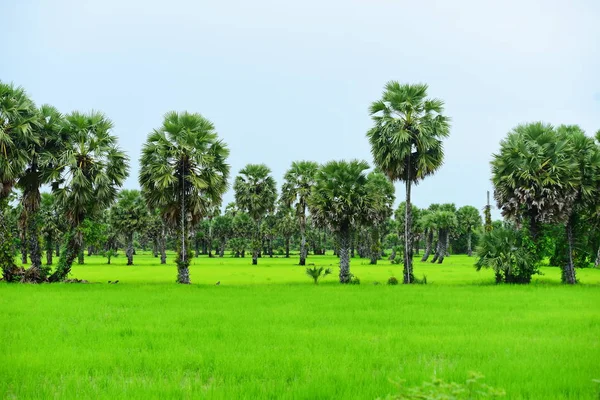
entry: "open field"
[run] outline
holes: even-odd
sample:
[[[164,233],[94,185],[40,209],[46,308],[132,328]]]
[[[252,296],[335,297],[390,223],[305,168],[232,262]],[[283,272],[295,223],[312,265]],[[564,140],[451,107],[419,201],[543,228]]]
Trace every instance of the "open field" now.
[[[560,285],[560,269],[546,267],[530,286],[495,286],[492,271],[476,272],[467,256],[451,256],[441,265],[416,263],[416,276],[427,275],[429,285],[403,286],[373,285],[393,275],[401,277],[401,267],[382,260],[378,266],[367,266],[368,260],[353,259],[351,269],[362,281],[361,286],[336,285],[336,276],[329,276],[315,287],[294,258],[261,258],[258,266],[250,266],[250,259],[195,258],[191,268],[192,286],[176,285],[172,254],[164,267],[149,255],[137,255],[135,266],[127,267],[123,256],[114,259],[109,267],[101,257],[86,258],[86,265],[74,265],[73,276],[102,284],[0,285],[0,398],[291,398],[298,399],[351,398],[372,399],[395,392],[394,380],[404,379],[410,387],[436,376],[448,380],[463,381],[468,371],[478,371],[486,376],[485,383],[506,390],[508,399],[597,399],[600,386],[592,381],[600,376],[600,270],[577,270],[582,284],[574,287]],[[311,256],[307,262],[336,268],[336,257]],[[118,285],[105,284],[118,279]]]

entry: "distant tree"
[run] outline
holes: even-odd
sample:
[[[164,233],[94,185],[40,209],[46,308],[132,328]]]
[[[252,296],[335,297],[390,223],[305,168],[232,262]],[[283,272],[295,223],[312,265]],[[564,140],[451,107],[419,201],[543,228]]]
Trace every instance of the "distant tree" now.
[[[393,184],[389,181],[385,175],[379,172],[371,172],[367,177],[367,189],[371,198],[372,206],[367,208],[366,223],[368,227],[371,242],[370,255],[370,264],[375,265],[380,256],[382,251],[381,244],[381,238],[386,221],[392,216],[392,206],[395,199],[394,191],[395,191]]]
[[[480,228],[482,224],[481,217],[478,209],[472,206],[463,206],[457,210],[456,214],[458,227],[460,231],[466,234],[467,238],[467,253],[469,257],[472,256],[472,235],[474,231]]]
[[[292,236],[298,231],[298,227],[296,221],[294,217],[293,209],[281,205],[278,209],[277,214],[276,229],[279,235],[283,238],[285,245],[285,257],[289,259],[290,249],[290,241]]]
[[[258,257],[261,247],[260,227],[262,220],[267,213],[274,211],[277,195],[275,179],[270,175],[271,171],[265,164],[249,164],[242,169],[236,178],[233,186],[235,194],[236,203],[239,209],[244,210],[254,221],[255,225],[252,243],[253,256],[252,257],[252,265],[257,265]]]
[[[232,237],[233,231],[233,217],[227,214],[224,215],[216,216],[213,220],[213,233],[214,237],[218,240],[219,246],[218,253],[219,257],[224,257],[225,248],[228,238]]]
[[[133,265],[134,245],[134,234],[142,232],[148,226],[149,218],[147,206],[141,194],[138,190],[122,190],[119,194],[116,204],[111,208],[111,220],[116,229],[122,233],[125,239],[126,249],[127,265]]]
[[[392,182],[401,181],[405,183],[406,195],[405,235],[404,239],[405,255],[403,283],[414,283],[413,268],[413,238],[409,227],[412,226],[411,187],[433,173],[443,164],[443,150],[442,139],[449,135],[449,118],[443,115],[443,101],[427,98],[427,85],[421,84],[412,85],[389,81],[386,86],[382,98],[371,105],[370,112],[375,126],[367,132],[375,164],[385,173]]]
[[[455,213],[451,211],[443,211],[436,211],[431,214],[431,218],[438,232],[438,238],[436,252],[431,262],[441,264],[443,261],[447,253],[448,238],[451,230],[456,227],[457,223]]]
[[[373,206],[371,193],[367,184],[368,180],[365,172],[369,167],[365,161],[331,161],[321,167],[317,174],[315,184],[308,202],[311,215],[318,225],[327,225],[336,236],[339,244],[340,266],[339,278],[341,283],[349,283],[351,279],[350,268],[350,239],[353,231],[365,222],[365,217],[370,213]]]
[[[299,225],[301,239],[300,246],[300,258],[299,265],[304,266],[308,251],[306,244],[306,215],[308,204],[308,199],[315,183],[315,179],[319,166],[316,162],[308,161],[295,161],[285,175],[282,190],[281,198],[283,203],[287,206],[294,208]]]
[[[51,177],[53,184],[52,188],[57,201],[64,213],[64,217],[68,227],[65,240],[65,250],[61,254],[57,268],[49,279],[54,282],[65,279],[70,272],[73,261],[82,250],[83,240],[82,224],[86,218],[96,215],[104,210],[116,199],[118,189],[128,175],[128,157],[117,147],[117,138],[111,134],[112,122],[101,113],[93,112],[86,114],[74,112],[65,117],[65,123],[62,129],[67,138],[64,145],[56,155],[57,163]]]
[[[213,124],[208,120],[199,114],[184,112],[169,112],[165,116],[162,126],[152,132],[143,147],[139,180],[148,205],[159,210],[164,221],[177,229],[178,255],[176,262],[178,270],[177,283],[189,284],[190,246],[190,231],[198,222],[209,213],[210,207],[221,203],[222,196],[226,190],[230,167],[226,161],[229,151],[224,143],[219,140]]]
[[[249,240],[255,232],[255,225],[251,217],[245,212],[237,212],[232,221],[233,237],[229,242],[235,257],[244,257],[246,248],[247,248]]]

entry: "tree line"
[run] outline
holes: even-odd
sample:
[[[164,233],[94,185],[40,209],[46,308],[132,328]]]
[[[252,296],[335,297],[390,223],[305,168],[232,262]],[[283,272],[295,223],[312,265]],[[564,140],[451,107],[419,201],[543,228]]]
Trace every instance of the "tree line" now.
[[[331,161],[322,165],[311,161],[294,161],[286,173],[280,192],[266,164],[248,164],[232,181],[236,200],[221,209],[222,196],[230,185],[229,150],[210,121],[198,113],[167,112],[161,126],[151,132],[142,148],[139,177],[140,190],[119,190],[128,174],[129,159],[118,146],[111,121],[100,112],[62,114],[49,104],[37,108],[22,88],[0,82],[0,259],[4,281],[55,282],[67,279],[75,259],[83,263],[84,251],[106,255],[108,261],[124,248],[128,265],[133,265],[136,248],[148,248],[166,264],[166,249],[176,250],[177,283],[190,283],[189,268],[191,258],[202,253],[223,258],[227,249],[233,257],[243,257],[250,252],[253,266],[263,256],[290,256],[290,247],[299,250],[299,265],[305,265],[310,248],[316,255],[333,248],[340,260],[339,282],[351,283],[350,259],[357,254],[374,264],[384,256],[403,266],[403,283],[418,282],[412,270],[416,254],[424,261],[441,263],[453,250],[470,254],[477,248],[476,268],[495,268],[497,282],[528,282],[546,256],[563,268],[563,281],[576,283],[574,267],[588,266],[595,248],[597,264],[600,252],[596,231],[598,211],[595,193],[600,182],[598,144],[577,126],[552,127],[541,123],[522,125],[510,132],[492,162],[493,195],[506,220],[492,224],[489,203],[484,209],[485,225],[477,207],[438,203],[421,210],[412,203],[412,187],[441,168],[444,156],[443,139],[449,136],[450,124],[441,100],[427,97],[427,85],[406,85],[389,81],[380,100],[373,102],[369,110],[374,126],[367,132],[375,167],[361,160]],[[392,207],[395,199],[393,182],[404,182],[406,198],[395,211]],[[30,259],[30,268],[17,267],[14,256],[20,250],[24,264]],[[52,256],[60,257],[55,268]]]

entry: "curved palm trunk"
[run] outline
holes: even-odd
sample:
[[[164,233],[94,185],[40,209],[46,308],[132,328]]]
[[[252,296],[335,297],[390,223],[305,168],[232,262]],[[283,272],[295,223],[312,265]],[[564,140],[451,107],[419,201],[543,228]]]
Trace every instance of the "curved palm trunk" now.
[[[133,233],[128,233],[127,236],[127,247],[126,251],[127,261],[127,265],[133,265],[133,255],[134,251],[133,242]]]
[[[29,273],[32,273],[32,279],[39,282],[45,278],[42,274],[42,254],[39,239],[40,234],[36,216],[39,208],[40,198],[39,190],[32,190],[25,194],[23,201],[26,215],[26,235],[31,264]]]
[[[562,275],[562,279],[563,283],[572,284],[577,283],[576,276],[573,259],[573,232],[574,218],[572,214],[568,220],[566,226],[566,230],[568,245],[568,251],[567,264],[563,268]]]
[[[339,232],[338,236],[339,240],[340,269],[339,277],[340,283],[345,284],[350,282],[350,241],[351,241],[349,228],[345,228]]]
[[[76,257],[80,254],[83,243],[83,236],[78,227],[68,233],[65,247],[61,254],[56,270],[49,278],[49,282],[56,282],[64,280],[67,277],[71,270],[72,265]]]
[[[412,283],[414,280],[412,260],[413,256],[413,243],[412,232],[410,228],[412,226],[411,191],[411,185],[410,176],[408,176],[406,180],[406,196],[405,219],[405,241],[404,260],[403,283],[408,284]],[[409,159],[408,165],[410,165],[410,161]]]
[[[440,232],[441,237],[438,243],[439,243],[440,247],[439,248],[439,252],[437,262],[439,264],[443,263],[443,261],[447,253],[447,246],[449,234],[447,230],[443,228]]]
[[[440,255],[442,245],[441,244],[443,237],[442,239],[442,234],[441,230],[438,230],[438,236],[436,244],[436,247],[433,259],[432,258],[431,263],[435,263],[438,259]]]
[[[429,228],[427,231],[426,236],[426,240],[424,254],[421,260],[423,262],[427,261],[431,253],[433,244],[433,233],[434,235],[433,229]]]
[[[450,256],[449,250],[450,246],[450,238],[449,231],[446,231],[446,237],[444,253],[445,256],[448,257]]]

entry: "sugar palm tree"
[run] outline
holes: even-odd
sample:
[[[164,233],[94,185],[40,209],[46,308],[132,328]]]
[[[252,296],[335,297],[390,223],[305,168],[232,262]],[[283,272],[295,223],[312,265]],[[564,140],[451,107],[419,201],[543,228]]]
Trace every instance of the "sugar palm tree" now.
[[[413,269],[413,239],[410,227],[412,223],[411,206],[411,185],[416,184],[439,169],[443,162],[443,148],[442,139],[449,135],[449,118],[443,115],[443,100],[427,98],[427,84],[401,84],[391,80],[386,86],[382,98],[371,105],[370,112],[375,126],[367,133],[375,163],[388,177],[392,182],[401,181],[405,183],[406,194],[404,252],[404,283],[414,282]]]
[[[321,167],[316,176],[315,185],[308,199],[309,210],[315,223],[320,226],[328,226],[337,237],[339,248],[340,264],[339,283],[349,283],[351,279],[350,268],[350,242],[353,232],[362,224],[366,223],[366,216],[372,212],[373,202],[369,188],[367,184],[368,180],[365,171],[370,167],[365,161],[331,161]]]
[[[31,263],[30,276],[32,280],[40,281],[45,279],[44,272],[41,267],[42,263],[41,258],[39,211],[41,199],[40,190],[43,185],[50,183],[52,175],[56,162],[56,156],[64,146],[68,139],[66,131],[63,131],[63,116],[54,106],[44,105],[39,108],[35,124],[32,129],[32,139],[25,146],[28,156],[27,164],[24,172],[17,181],[17,185],[23,192],[22,201],[26,227],[26,235]]]
[[[375,265],[381,254],[381,240],[382,232],[386,222],[392,216],[392,206],[395,199],[393,184],[389,181],[385,175],[379,172],[371,172],[367,177],[367,182],[368,190],[372,199],[373,204],[368,210],[369,212],[366,216],[369,229],[371,246],[370,251],[370,264]]]
[[[492,165],[492,181],[494,185],[494,196],[503,216],[518,222],[527,224],[534,242],[538,242],[541,223],[561,223],[566,221],[576,197],[575,188],[578,184],[578,170],[576,160],[571,157],[570,144],[564,137],[560,137],[551,125],[538,122],[520,125],[513,129],[501,143],[499,153],[493,155]]]
[[[141,166],[139,180],[149,207],[158,209],[166,222],[178,229],[177,283],[190,284],[189,269],[191,254],[190,229],[206,216],[213,205],[221,203],[222,196],[226,190],[230,167],[226,161],[229,154],[228,148],[218,137],[213,124],[200,114],[184,112],[170,112],[165,115],[163,125],[151,133],[142,149]]]
[[[119,194],[116,202],[111,209],[111,213],[110,217],[111,223],[125,238],[126,249],[127,265],[133,265],[133,261],[134,245],[133,247],[134,235],[136,232],[140,232],[149,224],[149,217],[148,210],[143,198],[138,190],[122,190]]]
[[[438,232],[438,240],[436,248],[436,252],[431,262],[433,263],[437,262],[439,264],[443,263],[444,258],[446,257],[450,231],[455,228],[457,224],[456,216],[455,212],[443,210],[436,211],[431,214],[431,218],[434,225]]]
[[[117,197],[118,191],[128,174],[128,159],[118,146],[116,136],[110,134],[113,124],[104,114],[93,111],[89,113],[74,112],[65,116],[62,131],[66,137],[60,150],[55,156],[54,168],[49,177],[54,194],[68,226],[65,249],[61,254],[57,268],[50,277],[50,281],[64,280],[70,272],[73,261],[82,250],[83,242],[82,224],[86,218],[92,218],[107,209]]]
[[[307,253],[306,238],[306,215],[308,198],[315,183],[315,177],[318,170],[319,166],[316,162],[308,161],[294,161],[284,177],[284,183],[282,187],[281,201],[284,205],[294,208],[300,231],[301,240],[300,245],[300,258],[299,265],[305,265]]]
[[[482,220],[479,211],[476,207],[470,206],[463,206],[457,210],[456,216],[459,229],[464,232],[467,236],[467,248],[468,256],[471,257],[472,255],[472,235],[473,231],[479,229],[482,225]]]
[[[564,125],[557,128],[558,136],[570,144],[571,152],[570,158],[576,162],[577,166],[576,174],[577,178],[570,182],[575,195],[574,202],[567,219],[565,227],[568,247],[567,262],[563,267],[562,280],[564,283],[573,284],[577,282],[573,258],[575,235],[574,228],[586,211],[596,207],[598,190],[600,187],[600,149],[593,139],[585,135],[585,132],[578,126],[566,126]]]
[[[252,265],[257,265],[257,260],[261,245],[260,228],[262,220],[268,212],[274,211],[277,195],[276,184],[274,178],[270,175],[271,171],[265,164],[249,164],[241,170],[234,183],[235,198],[238,208],[247,212],[254,221],[255,227],[253,235],[252,246],[253,254],[252,261]]]
[[[23,89],[0,81],[0,266],[3,272],[4,281],[13,281],[16,267],[13,259],[12,248],[12,234],[5,221],[4,212],[8,202],[8,198],[16,181],[24,171],[28,161],[27,145],[34,140],[33,129],[37,121],[35,105],[28,97]]]

